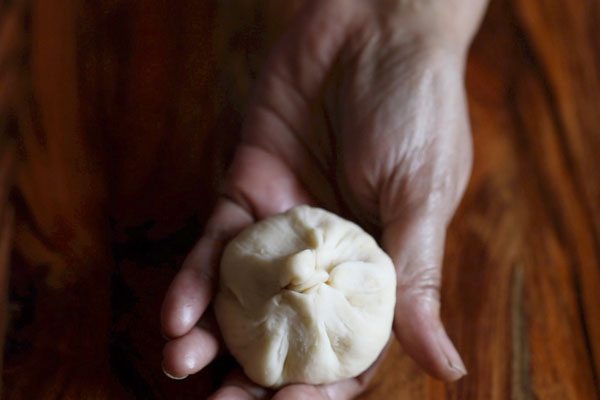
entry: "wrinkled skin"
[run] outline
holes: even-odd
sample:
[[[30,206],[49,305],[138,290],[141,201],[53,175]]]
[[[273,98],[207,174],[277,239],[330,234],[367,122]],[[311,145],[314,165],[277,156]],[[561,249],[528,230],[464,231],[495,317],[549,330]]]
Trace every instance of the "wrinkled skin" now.
[[[219,335],[204,316],[216,292],[220,254],[227,241],[247,225],[305,202],[331,210],[355,221],[380,238],[380,242],[396,264],[398,280],[394,333],[407,353],[431,375],[451,382],[467,373],[439,318],[441,267],[446,229],[465,189],[470,172],[472,152],[463,81],[465,55],[486,1],[462,0],[479,5],[467,12],[451,14],[455,24],[445,23],[451,10],[438,10],[432,1],[412,5],[402,1],[331,0],[309,2],[271,55],[261,74],[244,126],[243,137],[233,162],[225,191],[207,225],[206,230],[171,285],[163,304],[162,323],[164,334],[170,339],[164,349],[163,369],[171,376],[182,378],[202,370],[220,351]],[[311,398],[350,399],[362,392],[375,367],[357,378],[324,386],[290,385],[276,393],[254,385],[238,371],[233,372],[213,398],[241,399],[262,398],[290,399]],[[444,26],[446,31],[438,32],[437,26]]]

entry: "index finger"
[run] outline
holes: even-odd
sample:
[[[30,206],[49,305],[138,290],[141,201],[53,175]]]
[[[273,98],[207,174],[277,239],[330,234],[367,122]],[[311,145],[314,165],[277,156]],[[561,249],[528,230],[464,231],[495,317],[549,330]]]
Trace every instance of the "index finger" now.
[[[181,269],[172,282],[165,297],[161,313],[161,324],[164,335],[169,338],[178,338],[191,331],[207,308],[214,296],[218,279],[218,271],[219,259],[224,247],[228,240],[253,222],[253,217],[243,208],[229,199],[222,198],[217,205],[204,234],[189,254],[183,264]]]

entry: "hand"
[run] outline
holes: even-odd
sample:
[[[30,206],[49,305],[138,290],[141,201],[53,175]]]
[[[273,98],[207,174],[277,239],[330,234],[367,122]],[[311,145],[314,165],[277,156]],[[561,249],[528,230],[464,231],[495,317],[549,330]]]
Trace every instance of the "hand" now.
[[[225,191],[206,226],[206,230],[171,285],[163,304],[162,323],[164,333],[171,339],[165,346],[163,367],[169,375],[181,378],[200,371],[215,358],[220,348],[218,330],[202,321],[215,294],[220,255],[226,242],[247,225],[300,204],[319,205],[354,220],[377,236],[397,267],[398,285],[394,333],[405,349],[427,372],[443,380],[457,380],[466,373],[463,362],[445,332],[439,316],[441,265],[446,229],[467,184],[471,163],[471,145],[463,82],[464,57],[474,28],[435,33],[444,12],[425,12],[426,5],[416,7],[397,1],[333,0],[309,2],[272,54],[256,87],[256,94],[246,118],[242,140],[232,164]],[[352,398],[362,391],[372,370],[358,378],[325,386],[293,385],[284,388],[273,398]],[[273,394],[247,381],[238,371],[227,380],[214,398],[262,398]]]

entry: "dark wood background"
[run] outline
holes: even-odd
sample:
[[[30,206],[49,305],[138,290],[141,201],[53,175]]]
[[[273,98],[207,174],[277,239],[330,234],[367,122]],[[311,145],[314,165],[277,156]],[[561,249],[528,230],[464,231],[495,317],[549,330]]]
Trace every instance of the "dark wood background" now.
[[[97,0],[0,0],[0,257],[2,261],[0,285],[10,288],[9,298],[0,299],[10,312],[0,325],[0,331],[7,330],[3,378],[6,399],[61,398],[202,398],[218,381],[224,362],[197,378],[175,383],[162,376],[158,314],[165,288],[200,231],[237,135],[247,95],[265,54],[301,1],[253,0],[208,1],[188,0]],[[449,231],[443,285],[443,318],[468,367],[469,376],[449,386],[427,377],[394,345],[364,399],[598,399],[600,392],[600,0],[493,0],[470,56],[467,79],[475,147],[475,165],[470,187]]]

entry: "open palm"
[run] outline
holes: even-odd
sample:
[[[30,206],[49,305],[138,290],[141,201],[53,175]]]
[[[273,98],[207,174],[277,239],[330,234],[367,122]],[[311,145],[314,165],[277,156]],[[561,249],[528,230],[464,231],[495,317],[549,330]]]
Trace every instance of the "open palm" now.
[[[352,7],[340,6],[337,1],[313,2],[301,14],[274,51],[264,69],[244,125],[243,138],[232,164],[224,193],[210,219],[204,234],[190,254],[172,284],[164,301],[162,319],[164,333],[171,339],[165,346],[163,367],[170,376],[184,377],[200,371],[214,359],[219,351],[219,335],[203,318],[215,294],[221,251],[228,240],[249,224],[300,204],[311,204],[329,209],[357,222],[379,238],[382,245],[395,262],[398,278],[394,333],[406,351],[429,373],[441,379],[454,380],[464,375],[466,371],[439,318],[439,289],[446,228],[465,189],[471,165],[471,141],[463,87],[464,53],[431,42],[416,29],[391,29],[382,10],[366,2],[356,0]],[[274,396],[278,398],[352,398],[361,392],[372,370],[357,378],[325,386],[289,385],[276,394],[250,383],[239,371],[232,374],[215,396],[241,399]]]

